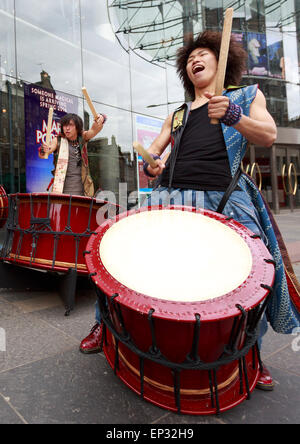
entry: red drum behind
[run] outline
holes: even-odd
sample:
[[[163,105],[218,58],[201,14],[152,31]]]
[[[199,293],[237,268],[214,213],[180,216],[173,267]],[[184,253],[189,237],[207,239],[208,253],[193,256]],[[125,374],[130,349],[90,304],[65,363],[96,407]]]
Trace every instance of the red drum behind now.
[[[274,262],[262,241],[245,227],[231,219],[213,212],[186,207],[170,206],[145,208],[124,213],[102,224],[90,238],[87,247],[86,263],[95,285],[104,324],[103,347],[106,358],[116,374],[126,385],[146,400],[161,407],[186,414],[205,415],[218,413],[229,409],[249,398],[256,384],[261,363],[257,342],[259,323],[271,294],[275,274]]]
[[[115,216],[120,211],[118,206],[105,201],[87,197],[44,193],[35,193],[33,194],[16,194],[10,195],[11,209],[8,220],[7,231],[2,253],[5,261],[32,268],[65,273],[71,268],[76,270],[80,275],[87,275],[88,273],[84,258],[87,240],[97,227],[110,215]]]
[[[6,193],[5,190],[1,184],[0,186],[0,228],[2,228],[5,224],[7,220],[8,214],[8,198]]]

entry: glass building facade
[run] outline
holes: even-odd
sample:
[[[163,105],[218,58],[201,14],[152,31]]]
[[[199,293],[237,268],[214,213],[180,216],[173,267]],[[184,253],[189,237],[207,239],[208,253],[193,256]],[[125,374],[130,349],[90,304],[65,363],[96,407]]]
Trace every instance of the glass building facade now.
[[[63,94],[76,102],[76,111],[84,120],[87,129],[94,119],[82,95],[82,86],[86,87],[98,112],[106,114],[108,119],[101,133],[88,146],[90,165],[96,189],[113,191],[118,196],[120,183],[127,183],[127,195],[137,196],[135,192],[149,187],[141,173],[139,163],[132,148],[133,141],[139,139],[147,148],[160,129],[163,121],[186,97],[177,75],[174,63],[176,51],[190,32],[196,35],[205,29],[222,30],[224,9],[234,7],[233,32],[249,53],[248,64],[242,84],[258,83],[266,97],[268,108],[279,128],[278,140],[272,149],[250,146],[244,167],[258,181],[270,204],[276,212],[282,207],[294,208],[300,205],[300,86],[299,82],[300,42],[300,0],[43,0],[0,0],[0,182],[8,193],[29,191],[27,174],[28,150],[26,135],[32,116],[26,112],[26,88],[33,85],[41,91],[54,91],[56,96]]]

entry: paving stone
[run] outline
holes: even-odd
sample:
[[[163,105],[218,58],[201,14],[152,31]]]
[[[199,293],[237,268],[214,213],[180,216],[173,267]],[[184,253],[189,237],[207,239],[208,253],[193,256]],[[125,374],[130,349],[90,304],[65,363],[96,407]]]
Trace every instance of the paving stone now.
[[[34,361],[43,359],[47,357],[69,349],[77,345],[77,341],[55,328],[44,322],[37,319],[34,315],[28,314],[18,314],[17,316],[1,319],[0,327],[5,330],[6,336],[6,352],[0,354],[0,372]]]
[[[11,406],[10,406],[8,401],[0,394],[0,413],[1,411],[0,419],[0,423],[9,425],[13,424],[15,425],[24,424],[24,422]]]
[[[300,378],[287,372],[270,366],[268,368],[274,378],[275,384],[275,389],[271,392],[266,392],[255,389],[251,396],[250,400],[244,402],[238,406],[231,410],[222,414],[221,418],[225,423],[236,424],[300,424],[299,412],[300,392],[299,393],[300,382]]]
[[[137,424],[150,423],[164,415],[165,411],[142,400],[130,390],[116,377],[104,358],[100,355],[84,356],[76,349],[29,364],[0,374],[0,385],[3,395],[10,398],[11,403],[26,420],[30,424],[44,423],[83,424],[93,423],[102,424]]]

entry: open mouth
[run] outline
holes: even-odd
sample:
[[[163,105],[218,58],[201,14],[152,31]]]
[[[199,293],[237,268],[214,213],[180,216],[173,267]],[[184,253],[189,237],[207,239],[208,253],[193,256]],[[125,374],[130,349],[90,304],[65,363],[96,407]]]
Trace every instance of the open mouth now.
[[[193,69],[192,71],[194,75],[195,74],[196,74],[203,71],[205,69],[204,65],[196,65]]]

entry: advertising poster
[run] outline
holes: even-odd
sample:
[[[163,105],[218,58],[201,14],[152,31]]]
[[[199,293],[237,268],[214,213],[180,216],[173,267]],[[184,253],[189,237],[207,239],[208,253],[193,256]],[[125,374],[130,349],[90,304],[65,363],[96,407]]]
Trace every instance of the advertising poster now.
[[[233,31],[232,34],[234,35],[235,41],[241,45],[246,51],[247,53],[247,47],[246,34],[242,32],[237,32]],[[243,75],[247,75],[247,66],[243,73]]]
[[[136,140],[147,150],[158,135],[160,134],[163,123],[163,121],[155,118],[138,115],[136,117]],[[146,176],[143,170],[143,160],[139,155],[138,160],[138,166],[139,188],[139,193],[151,193],[153,185],[152,182],[148,176]]]
[[[28,193],[39,192],[46,192],[49,184],[52,178],[53,162],[53,154],[47,160],[39,158],[38,153],[39,148],[46,137],[49,108],[53,107],[54,110],[51,137],[57,136],[60,132],[59,120],[67,113],[78,113],[78,101],[77,97],[72,96],[52,90],[43,88],[34,84],[24,85],[25,126],[25,146],[26,168],[26,190]]]
[[[259,76],[268,76],[268,63],[267,52],[266,35],[261,33],[255,33],[249,32],[247,36],[247,47],[246,49],[248,53],[248,70],[250,75]]]
[[[286,84],[286,91],[287,101],[288,117],[289,121],[297,120],[300,115],[300,109],[299,104],[300,100],[299,71],[298,51],[297,44],[297,40],[294,33],[291,31],[295,31],[295,29],[292,25],[291,27],[285,30],[290,32],[284,32],[283,37],[283,41],[284,59],[283,59]]]

